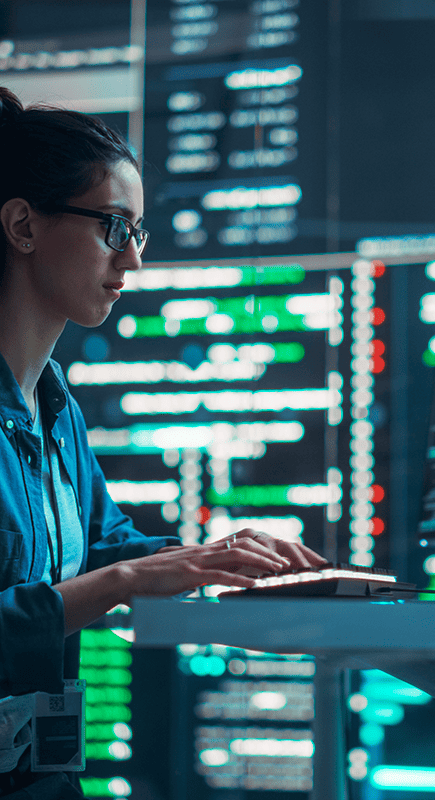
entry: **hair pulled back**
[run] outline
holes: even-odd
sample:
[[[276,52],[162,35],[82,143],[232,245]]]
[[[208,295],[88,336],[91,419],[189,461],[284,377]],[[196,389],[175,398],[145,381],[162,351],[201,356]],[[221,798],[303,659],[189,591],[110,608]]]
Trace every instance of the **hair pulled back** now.
[[[45,214],[55,210],[55,205],[65,203],[75,195],[84,193],[94,185],[103,180],[109,167],[122,160],[127,160],[138,169],[138,165],[126,142],[116,133],[99,120],[82,113],[39,104],[24,108],[19,99],[6,88],[0,87],[0,209],[10,198],[19,197],[27,200],[34,209]]]

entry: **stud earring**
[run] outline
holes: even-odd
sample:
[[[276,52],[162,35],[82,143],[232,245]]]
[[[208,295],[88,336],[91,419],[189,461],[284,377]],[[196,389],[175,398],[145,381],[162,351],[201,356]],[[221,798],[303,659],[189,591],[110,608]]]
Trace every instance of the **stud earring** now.
[[[22,247],[26,247],[27,248],[31,246],[30,243],[24,243],[23,242]]]

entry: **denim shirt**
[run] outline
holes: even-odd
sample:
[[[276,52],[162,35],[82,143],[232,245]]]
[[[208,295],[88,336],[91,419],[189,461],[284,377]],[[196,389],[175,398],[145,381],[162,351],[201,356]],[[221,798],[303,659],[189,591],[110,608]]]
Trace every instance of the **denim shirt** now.
[[[5,361],[0,354],[0,697],[37,691],[62,692],[64,669],[64,617],[62,596],[55,588],[41,580],[47,556],[47,535],[42,496],[41,475],[42,457],[40,439],[32,433],[32,419],[17,382]],[[50,359],[41,376],[38,387],[45,418],[59,456],[72,484],[83,531],[84,555],[79,574],[123,560],[149,555],[168,545],[180,545],[177,537],[148,537],[135,529],[130,518],[124,515],[112,500],[106,489],[104,476],[88,444],[85,423],[78,405],[69,392],[60,365]]]

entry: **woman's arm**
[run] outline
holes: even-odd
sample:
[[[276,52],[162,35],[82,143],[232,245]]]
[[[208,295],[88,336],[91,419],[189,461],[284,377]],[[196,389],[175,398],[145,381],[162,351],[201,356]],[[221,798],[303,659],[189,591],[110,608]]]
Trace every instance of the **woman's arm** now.
[[[319,567],[325,560],[302,545],[290,545],[250,530],[244,530],[235,535],[208,545],[163,548],[154,555],[119,562],[70,579],[59,584],[55,588],[63,597],[65,613],[65,636],[88,625],[118,603],[129,603],[133,595],[170,596],[204,585],[215,584],[251,588],[255,582],[252,576],[274,573],[303,566]],[[285,557],[275,551],[284,545]]]

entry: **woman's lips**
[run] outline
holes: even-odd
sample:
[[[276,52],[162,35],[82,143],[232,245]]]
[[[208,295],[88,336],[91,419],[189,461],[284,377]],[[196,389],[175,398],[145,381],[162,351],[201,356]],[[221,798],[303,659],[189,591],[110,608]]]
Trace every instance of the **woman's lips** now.
[[[104,285],[105,290],[109,292],[113,299],[119,299],[121,295],[120,291],[124,285],[124,282],[120,281],[121,282],[115,282]]]
[[[117,281],[119,282],[114,282],[108,283],[104,285],[104,288],[109,289],[113,289],[118,291],[122,289],[124,285],[124,281]]]

